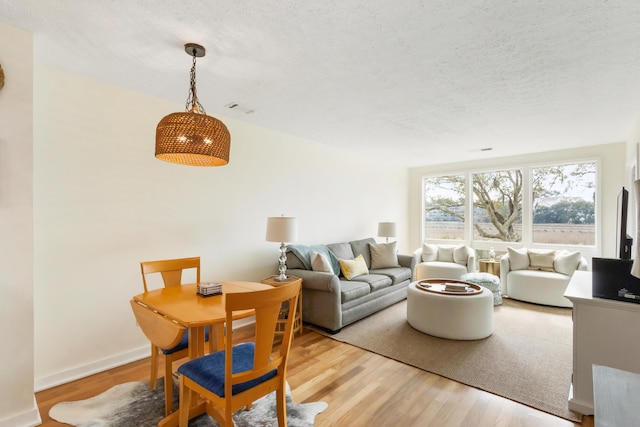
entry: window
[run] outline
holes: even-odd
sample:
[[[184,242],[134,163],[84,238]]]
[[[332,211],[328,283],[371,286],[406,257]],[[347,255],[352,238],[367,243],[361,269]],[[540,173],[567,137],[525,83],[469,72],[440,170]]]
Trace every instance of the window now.
[[[540,244],[582,246],[596,246],[596,211],[597,163],[592,161],[540,166],[526,166],[518,168],[440,176],[425,177],[423,181],[424,201],[424,238],[431,240],[463,240],[469,242],[485,242],[487,249],[490,245],[506,249],[509,242],[521,242],[525,245]]]
[[[522,238],[522,186],[523,182],[521,170],[513,170],[479,173],[473,175],[473,240],[520,242]]]
[[[465,175],[454,175],[452,176],[446,176],[425,178],[424,183],[425,227],[424,232],[427,239],[441,239],[464,240],[465,235],[464,231],[465,209]]]
[[[594,162],[570,164],[548,167],[532,168],[533,243],[584,245],[595,245],[595,209],[596,165]]]

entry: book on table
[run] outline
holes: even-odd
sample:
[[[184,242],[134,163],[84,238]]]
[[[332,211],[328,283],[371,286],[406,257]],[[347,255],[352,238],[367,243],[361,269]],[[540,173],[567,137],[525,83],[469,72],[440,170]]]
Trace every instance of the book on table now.
[[[450,292],[467,292],[467,285],[463,284],[453,283],[445,283],[445,285],[444,290]]]
[[[218,295],[222,294],[221,284],[217,283],[201,283],[203,284],[198,284],[197,289],[197,293],[202,296],[211,296]]]

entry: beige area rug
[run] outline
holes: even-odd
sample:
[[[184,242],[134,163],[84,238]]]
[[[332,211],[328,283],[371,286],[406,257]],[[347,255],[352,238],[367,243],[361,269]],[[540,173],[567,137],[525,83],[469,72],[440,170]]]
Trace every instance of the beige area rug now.
[[[342,341],[453,380],[509,399],[574,422],[582,422],[582,416],[567,409],[572,370],[572,309],[548,307],[506,299],[503,305],[494,307],[495,333],[484,340],[469,341],[447,340],[426,335],[412,328],[406,320],[406,300],[392,306],[344,328],[341,332],[331,335],[318,331],[338,341]]]

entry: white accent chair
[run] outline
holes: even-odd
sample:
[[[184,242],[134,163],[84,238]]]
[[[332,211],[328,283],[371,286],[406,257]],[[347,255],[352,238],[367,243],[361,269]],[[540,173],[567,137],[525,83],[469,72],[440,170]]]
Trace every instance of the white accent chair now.
[[[439,278],[459,280],[465,274],[476,271],[475,262],[475,252],[473,248],[465,245],[439,245],[424,243],[421,248],[418,248],[413,254],[416,259],[416,264],[414,270],[414,281],[430,278]]]
[[[523,248],[519,249],[508,248],[508,253],[501,258],[500,269],[502,294],[514,299],[544,305],[560,307],[572,307],[571,301],[564,296],[568,284],[575,270],[588,270],[587,260],[578,252],[547,250],[548,251]]]

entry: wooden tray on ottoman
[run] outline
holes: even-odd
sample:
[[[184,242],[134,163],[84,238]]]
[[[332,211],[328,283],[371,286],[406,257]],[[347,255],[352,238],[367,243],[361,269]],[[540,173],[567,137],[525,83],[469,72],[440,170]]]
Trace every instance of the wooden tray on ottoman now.
[[[469,282],[451,279],[424,279],[416,282],[416,288],[423,291],[446,295],[464,296],[475,295],[482,293],[483,289],[481,286]],[[448,290],[448,285],[459,286],[463,285],[465,290],[464,291],[452,290]]]

